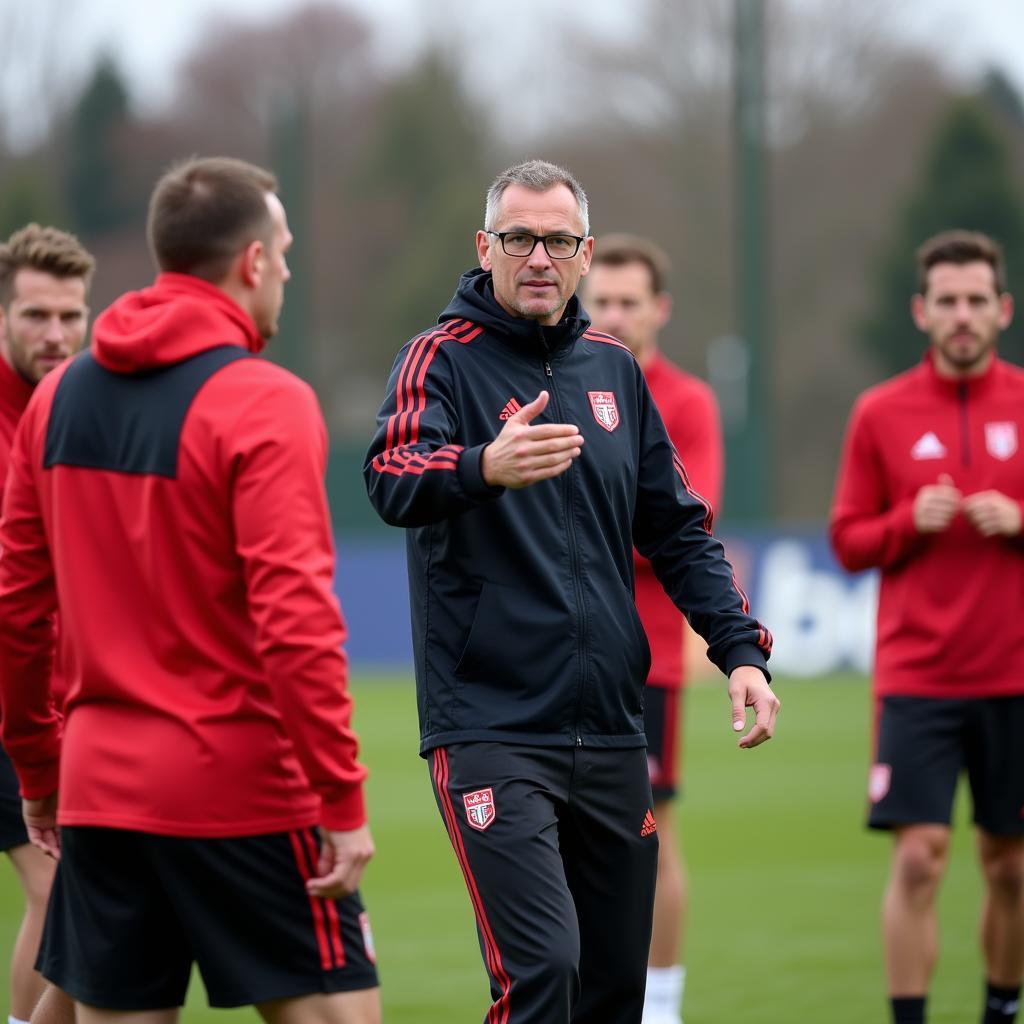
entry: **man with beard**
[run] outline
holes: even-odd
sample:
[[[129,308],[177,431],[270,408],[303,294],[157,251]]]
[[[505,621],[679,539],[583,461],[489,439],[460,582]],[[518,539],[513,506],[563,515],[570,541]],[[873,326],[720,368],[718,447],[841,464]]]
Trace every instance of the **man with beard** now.
[[[0,247],[0,493],[1,497],[15,431],[35,388],[44,376],[80,350],[86,339],[89,313],[87,298],[95,261],[75,237],[53,227],[43,227],[33,222],[13,234]],[[34,967],[55,865],[52,859],[31,844],[24,823],[17,778],[7,755],[0,749],[0,848],[9,856],[25,896],[25,910],[14,945],[11,964],[9,1024],[27,1021],[43,990],[44,981]]]
[[[1024,545],[1021,534],[1024,493],[1024,371],[997,358],[995,342],[1014,314],[999,245],[982,234],[953,230],[930,239],[918,252],[919,287],[911,305],[914,322],[931,340],[922,364],[862,394],[851,415],[831,516],[831,540],[838,559],[851,571],[877,567],[881,572],[874,679],[877,730],[869,782],[869,827],[892,831],[893,851],[882,916],[888,987],[894,1024],[921,1024],[939,944],[935,901],[949,855],[951,809],[958,777],[965,770],[971,783],[979,860],[984,882],[981,939],[987,977],[982,1024],[1004,1024],[1016,1018],[1024,966],[1024,650]]]

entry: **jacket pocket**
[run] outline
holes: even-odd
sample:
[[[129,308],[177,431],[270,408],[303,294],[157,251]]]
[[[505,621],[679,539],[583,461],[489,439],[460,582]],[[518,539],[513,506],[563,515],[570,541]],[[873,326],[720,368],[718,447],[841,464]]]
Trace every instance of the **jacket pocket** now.
[[[591,608],[593,617],[591,650],[592,654],[588,708],[588,726],[593,729],[601,729],[614,733],[638,732],[639,717],[642,713],[644,687],[651,664],[650,647],[632,596],[627,588],[617,580],[609,580],[604,587],[592,591]]]
[[[568,609],[533,598],[525,598],[522,590],[488,582],[483,584],[463,651],[454,671],[458,681],[461,726],[550,732],[566,727],[576,679],[575,665],[577,645]]]

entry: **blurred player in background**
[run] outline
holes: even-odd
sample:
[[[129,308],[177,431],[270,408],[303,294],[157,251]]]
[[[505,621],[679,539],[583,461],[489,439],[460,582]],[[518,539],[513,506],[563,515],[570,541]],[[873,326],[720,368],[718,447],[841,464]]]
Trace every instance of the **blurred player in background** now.
[[[256,355],[276,332],[283,298],[291,236],[272,174],[239,160],[215,158],[186,161],[163,175],[150,202],[148,236],[160,273],[152,287],[123,296],[97,319],[91,350],[41,382],[14,438],[0,537],[0,682],[3,740],[21,781],[29,837],[59,858],[39,962],[44,975],[75,999],[77,1024],[171,1024],[178,1019],[193,964],[197,962],[212,1006],[255,1005],[269,1024],[378,1024],[380,1012],[372,939],[356,886],[373,852],[346,686],[345,629],[332,589],[334,552],[323,482],[328,438],[310,386]],[[51,704],[49,678],[59,592],[61,653],[69,672],[64,729]]]
[[[980,938],[987,975],[982,1022],[1003,1024],[1016,1019],[1024,966],[1024,541],[1021,529],[1024,491],[1024,371],[997,358],[995,342],[1014,314],[1000,247],[985,235],[953,230],[930,239],[918,251],[918,291],[911,304],[914,323],[931,341],[923,363],[862,394],[851,415],[831,515],[831,540],[838,558],[848,570],[881,569],[874,679],[877,729],[869,786],[869,826],[893,831],[891,872],[883,903],[885,957],[894,1023],[921,1024],[938,949],[937,895],[949,853],[951,812],[958,776],[965,770],[971,785],[978,854],[985,886]]]
[[[716,397],[709,385],[672,364],[658,349],[658,335],[671,316],[672,300],[667,290],[668,258],[660,248],[644,238],[621,234],[597,239],[589,273],[583,281],[582,300],[595,328],[626,343],[639,363],[669,435],[682,460],[693,487],[717,510],[720,504],[723,468],[723,440]],[[672,800],[677,795],[682,729],[680,720],[684,678],[684,619],[659,582],[648,560],[635,554],[636,604],[651,647],[652,662],[647,681],[644,713],[648,763],[660,836],[654,915],[643,1024],[679,1024],[685,980],[684,953],[688,884],[672,813]]]
[[[0,496],[3,488],[16,427],[36,387],[43,377],[81,349],[87,336],[88,314],[87,298],[95,261],[74,236],[52,227],[29,224],[0,245]],[[8,757],[0,749],[0,847],[9,855],[25,895],[25,910],[14,946],[11,965],[9,1022],[16,1024],[27,1021],[43,990],[44,980],[34,968],[55,866],[54,860],[30,844],[23,818],[17,778]]]

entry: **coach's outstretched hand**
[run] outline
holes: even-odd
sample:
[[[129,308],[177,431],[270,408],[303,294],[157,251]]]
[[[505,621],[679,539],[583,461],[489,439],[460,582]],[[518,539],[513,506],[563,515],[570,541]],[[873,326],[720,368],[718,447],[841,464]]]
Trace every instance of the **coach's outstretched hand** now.
[[[32,844],[56,859],[60,860],[60,837],[57,820],[58,793],[54,793],[40,799],[23,799],[22,803],[24,820],[29,839]]]
[[[481,473],[487,485],[518,489],[563,473],[581,453],[583,438],[575,425],[548,423],[531,425],[531,421],[545,409],[549,401],[549,392],[542,390],[536,399],[521,408],[509,418],[495,440],[484,449],[481,461]]]
[[[339,832],[321,828],[321,847],[318,865],[318,877],[307,880],[306,888],[311,895],[319,898],[336,899],[350,894],[357,889],[365,866],[374,854],[375,850],[368,824],[355,830]]]
[[[733,670],[729,678],[729,694],[732,704],[732,727],[735,732],[741,732],[745,726],[747,707],[752,707],[755,713],[755,724],[747,734],[740,738],[738,746],[742,748],[754,747],[772,738],[777,715],[780,707],[780,701],[770,687],[763,672],[755,666],[740,666]]]

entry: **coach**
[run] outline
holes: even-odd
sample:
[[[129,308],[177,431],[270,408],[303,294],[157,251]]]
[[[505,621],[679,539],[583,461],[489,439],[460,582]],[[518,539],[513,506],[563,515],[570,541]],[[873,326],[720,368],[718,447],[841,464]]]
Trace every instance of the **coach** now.
[[[499,175],[487,194],[484,228],[475,235],[480,268],[466,273],[437,327],[413,339],[398,355],[365,469],[370,498],[385,521],[407,529],[422,754],[429,756],[435,793],[473,902],[493,1003],[488,1019],[510,1023],[638,1024],[642,1014],[657,857],[657,838],[645,752],[642,696],[650,655],[633,600],[633,545],[649,558],[664,587],[709,642],[709,655],[730,678],[734,730],[744,729],[745,706],[754,706],[757,722],[739,745],[752,748],[772,735],[778,703],[765,678],[771,635],[751,616],[710,526],[710,510],[692,491],[633,355],[615,339],[592,331],[574,294],[592,256],[586,195],[568,171],[534,160]]]

